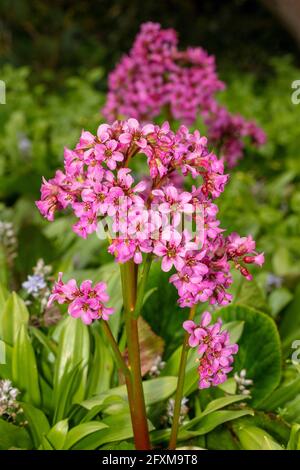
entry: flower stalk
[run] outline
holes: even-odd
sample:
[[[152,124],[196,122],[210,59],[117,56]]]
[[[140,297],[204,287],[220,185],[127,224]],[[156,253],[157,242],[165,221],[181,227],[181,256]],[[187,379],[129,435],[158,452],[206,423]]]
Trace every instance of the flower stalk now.
[[[189,334],[185,332],[183,343],[181,356],[179,369],[178,376],[177,388],[175,396],[174,412],[170,439],[168,447],[170,450],[174,450],[176,448],[180,417],[181,405],[183,394],[185,375],[186,366],[189,348],[188,340],[189,338]],[[193,320],[196,310],[195,306],[190,309],[189,320]]]
[[[137,450],[146,450],[151,448],[150,443],[143,387],[142,382],[140,356],[137,318],[134,315],[136,305],[137,293],[137,267],[133,261],[129,261],[120,266],[122,282],[123,300],[124,304],[125,324],[127,339],[127,343],[129,366],[132,382],[132,398],[128,397],[133,408],[132,421],[135,445]]]

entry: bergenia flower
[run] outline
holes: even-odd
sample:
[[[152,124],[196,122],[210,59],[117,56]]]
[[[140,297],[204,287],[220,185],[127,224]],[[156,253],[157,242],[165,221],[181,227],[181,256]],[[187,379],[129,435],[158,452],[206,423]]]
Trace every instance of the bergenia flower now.
[[[251,236],[241,237],[235,233],[226,237],[217,217],[218,209],[214,201],[223,191],[228,178],[224,173],[224,165],[213,153],[209,152],[207,139],[197,131],[191,132],[183,125],[174,133],[167,122],[161,126],[149,124],[142,125],[135,119],[99,125],[96,137],[84,130],[74,150],[65,149],[64,171],[58,170],[53,179],[42,181],[41,200],[36,203],[43,216],[52,221],[56,212],[70,206],[78,220],[73,227],[74,232],[84,238],[97,230],[99,219],[110,216],[113,231],[108,250],[121,264],[133,259],[136,264],[142,264],[144,254],[151,253],[162,261],[162,271],[169,272],[172,268],[176,270],[169,281],[177,288],[179,296],[178,302],[181,308],[208,301],[212,304],[226,305],[232,300],[228,290],[232,282],[230,271],[231,262],[249,281],[252,276],[248,268],[249,264],[263,265],[264,256],[255,250],[255,243]],[[128,166],[133,158],[144,158],[148,161],[149,175],[137,183],[133,171]],[[183,189],[183,178],[190,174],[195,180],[190,192]],[[82,309],[90,309],[79,300],[74,307],[73,314],[83,316]],[[179,186],[175,186],[174,180],[182,178]],[[193,233],[193,223],[197,227]]]
[[[230,339],[229,334],[226,330],[222,330],[222,322],[220,319],[214,324],[210,325],[212,318],[210,312],[204,312],[201,318],[199,326],[194,321],[190,320],[183,323],[183,328],[188,332],[189,336],[188,342],[190,347],[196,347],[199,355],[199,364],[198,368],[199,378],[199,387],[200,389],[218,385],[227,380],[227,375],[232,369],[233,357],[238,351],[238,344],[230,344]]]
[[[205,124],[210,143],[218,150],[219,156],[225,160],[229,167],[235,166],[243,154],[248,139],[257,147],[265,144],[266,136],[254,121],[248,121],[240,115],[234,115],[218,103],[216,93],[225,88],[225,84],[219,79],[216,71],[215,58],[199,47],[179,51],[177,33],[172,29],[164,29],[157,23],[148,22],[143,24],[128,55],[124,56],[109,77],[109,91],[103,113],[110,123],[121,117],[130,118],[119,140],[125,144],[134,144],[145,151],[150,137],[155,134],[152,123],[140,128],[138,121],[151,122],[156,117],[167,112],[175,120],[187,125],[194,124],[200,114]],[[152,177],[156,174],[162,176],[165,169],[164,162],[151,158],[150,172]],[[190,155],[185,158],[183,171],[189,170],[193,173],[193,168],[189,168]],[[89,146],[92,139],[88,133],[81,138]],[[198,149],[202,144],[206,147],[205,137],[201,136],[197,141]],[[196,147],[192,159],[198,156]],[[166,137],[161,133],[162,140]],[[222,184],[221,178],[218,184]]]
[[[110,315],[114,312],[114,308],[110,308],[105,305],[109,300],[109,297],[106,291],[107,287],[105,283],[101,282],[92,287],[92,281],[88,280],[84,281],[78,288],[76,281],[72,279],[65,283],[62,280],[62,273],[59,273],[58,281],[56,282],[54,286],[47,305],[50,307],[55,300],[60,304],[68,303],[68,313],[75,318],[80,318],[84,323],[89,325],[95,320],[101,319],[108,320]]]

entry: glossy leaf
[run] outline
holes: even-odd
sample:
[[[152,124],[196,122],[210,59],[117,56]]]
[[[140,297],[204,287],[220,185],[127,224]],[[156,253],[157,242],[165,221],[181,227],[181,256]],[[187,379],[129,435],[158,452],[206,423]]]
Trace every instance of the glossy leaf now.
[[[93,421],[95,422],[88,422],[80,424],[71,429],[67,434],[64,446],[64,450],[70,449],[76,445],[80,445],[80,441],[86,437],[97,432],[106,428],[108,428],[108,425],[102,422]]]
[[[0,450],[8,450],[12,448],[25,449],[32,449],[32,443],[28,433],[26,429],[12,424],[7,422],[0,418]]]
[[[71,317],[67,317],[63,322],[63,326],[59,338],[59,342],[57,356],[55,363],[54,378],[54,388],[57,400],[59,395],[63,394],[62,382],[65,382],[64,377],[67,373],[73,370],[77,367],[81,374],[80,380],[78,376],[78,382],[76,391],[74,391],[73,401],[81,401],[84,397],[87,378],[87,366],[89,358],[90,346],[88,327],[82,323],[81,319],[75,319]]]
[[[46,437],[48,441],[55,450],[62,450],[64,447],[69,427],[68,423],[68,419],[65,419],[58,422],[51,428]]]
[[[38,448],[42,442],[43,435],[47,434],[50,428],[49,423],[47,418],[41,409],[36,408],[28,403],[22,402],[21,406],[24,412],[25,417],[28,424],[29,431],[31,435],[35,448]]]
[[[21,325],[28,325],[29,314],[24,302],[14,291],[7,299],[3,309],[0,313],[0,338],[10,345],[14,345],[18,335]]]
[[[273,437],[264,430],[257,427],[253,426],[239,424],[233,427],[235,433],[239,439],[242,446],[244,450],[283,450],[282,446],[272,438]]]
[[[14,383],[23,393],[22,397],[23,401],[27,401],[37,407],[39,407],[41,403],[41,399],[37,365],[34,350],[27,332],[27,328],[23,325],[21,325],[14,346],[12,356],[12,374]]]

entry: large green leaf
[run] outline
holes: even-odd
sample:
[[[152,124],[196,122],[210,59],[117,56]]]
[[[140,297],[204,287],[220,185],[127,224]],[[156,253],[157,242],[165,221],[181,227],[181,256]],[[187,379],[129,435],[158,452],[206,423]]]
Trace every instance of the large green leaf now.
[[[125,440],[133,437],[133,433],[129,411],[110,416],[109,416],[102,420],[100,424],[104,424],[108,427],[99,431],[94,432],[78,442],[79,443],[72,447],[77,450],[91,450],[96,449],[101,446],[107,443]],[[149,421],[148,422],[149,431],[153,429],[153,427]]]
[[[144,381],[143,383],[146,405],[149,406],[159,402],[165,400],[171,396],[175,392],[177,384],[177,377],[160,377],[155,379]],[[127,392],[126,387],[127,386],[123,385],[112,389],[109,392],[103,393],[84,401],[80,405],[89,410],[96,406],[103,404],[104,400],[111,396],[118,396],[126,400],[127,398]]]
[[[12,448],[25,449],[32,449],[32,443],[28,433],[25,428],[22,428],[12,424],[5,421],[0,418],[0,450],[8,450]]]
[[[29,431],[33,441],[35,448],[38,448],[42,442],[43,435],[47,434],[50,428],[48,420],[43,411],[33,406],[28,403],[21,403],[22,408],[27,422],[28,422]]]
[[[252,399],[250,403],[256,407],[268,396],[273,392],[280,382],[281,374],[281,349],[279,335],[274,321],[267,315],[263,313],[247,307],[235,305],[223,308],[214,313],[214,320],[220,316],[225,322],[232,321],[241,321],[245,322],[242,336],[239,342],[239,352],[235,357],[234,370],[238,372],[245,368],[247,372],[247,377],[253,380],[253,386],[251,390]]]
[[[75,402],[74,397],[78,388],[82,382],[83,366],[79,364],[70,371],[68,364],[67,364],[65,373],[63,375],[58,385],[54,387],[53,394],[53,403],[54,411],[53,422],[54,424],[68,416],[73,403]]]
[[[37,364],[34,351],[25,325],[21,325],[13,348],[12,359],[12,374],[14,383],[23,393],[23,401],[27,401],[32,404],[38,407],[40,406],[41,402]]]
[[[297,377],[296,379],[286,384],[284,384],[279,387],[268,397],[262,402],[260,406],[267,411],[275,411],[280,407],[282,408],[288,402],[296,397],[300,392],[300,377]]]
[[[15,342],[21,326],[28,324],[29,314],[24,302],[14,291],[7,299],[3,309],[0,313],[0,339],[4,340],[8,344],[12,346]]]
[[[89,370],[88,379],[88,396],[90,396],[104,392],[110,388],[111,380],[114,368],[113,354],[101,329],[99,323],[92,328],[94,343],[94,352]]]
[[[93,434],[108,427],[108,425],[102,422],[93,421],[95,422],[88,422],[80,424],[71,429],[68,433],[65,441],[64,448],[66,450],[70,449],[76,445],[79,445],[80,441],[91,434]]]
[[[269,313],[269,308],[263,291],[254,279],[250,282],[243,278],[240,281],[241,285],[236,297],[234,300],[234,304],[239,304],[247,306],[252,307],[262,312]]]
[[[234,431],[239,439],[244,450],[283,450],[283,447],[277,442],[273,439],[271,435],[266,432],[266,431],[255,426],[243,425],[245,424],[238,424],[233,426]]]
[[[55,450],[62,450],[64,447],[65,442],[69,427],[68,423],[68,419],[65,419],[58,422],[51,428],[46,437],[48,441]]]
[[[62,386],[63,379],[66,374],[78,367],[81,373],[81,376],[77,388],[74,392],[73,402],[80,401],[84,399],[86,383],[87,381],[87,368],[89,359],[90,347],[89,333],[86,325],[79,319],[75,319],[71,317],[68,317],[63,320],[63,326],[59,338],[59,343],[54,372],[54,386],[56,401],[59,400],[59,396],[63,394],[64,390]]]

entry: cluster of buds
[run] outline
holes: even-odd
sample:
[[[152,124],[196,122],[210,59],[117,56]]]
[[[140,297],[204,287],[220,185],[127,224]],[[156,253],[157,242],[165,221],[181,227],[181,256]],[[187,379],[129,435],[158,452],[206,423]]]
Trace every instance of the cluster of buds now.
[[[131,50],[128,55],[124,56],[109,77],[109,90],[106,104],[103,110],[104,115],[110,123],[116,119],[133,117],[143,122],[149,121],[163,113],[167,114],[168,119],[173,119],[188,125],[193,124],[200,115],[207,127],[207,133],[211,142],[230,166],[234,166],[242,156],[247,138],[257,146],[262,145],[265,141],[265,133],[252,121],[248,121],[239,115],[233,115],[224,107],[219,105],[215,96],[217,92],[225,88],[225,84],[219,80],[216,70],[214,57],[209,55],[200,47],[194,48],[190,47],[183,51],[178,49],[177,33],[172,29],[162,29],[159,24],[150,22],[142,25]]]
[[[44,180],[41,191],[41,200],[36,203],[41,213],[49,220],[53,220],[55,212],[70,206],[78,220],[72,229],[80,236],[85,237],[99,229],[99,221],[105,224],[109,233],[109,251],[120,264],[132,259],[137,265],[143,261],[143,253],[162,260],[162,271],[168,272],[174,267],[176,271],[169,280],[178,290],[180,307],[185,307],[208,301],[212,304],[226,305],[232,298],[227,291],[232,281],[230,273],[230,260],[248,280],[251,276],[246,266],[250,263],[261,265],[264,257],[255,252],[255,243],[251,237],[241,238],[235,234],[225,237],[217,217],[218,209],[214,201],[223,191],[228,178],[224,173],[223,163],[207,149],[207,139],[195,131],[191,133],[183,125],[175,133],[166,122],[161,126],[150,124],[142,125],[134,118],[124,121],[116,121],[111,125],[103,124],[99,126],[96,137],[89,132],[83,131],[75,150],[65,149],[64,172],[58,170],[54,178],[48,181]],[[149,177],[136,183],[129,165],[132,160],[144,157],[148,165]],[[195,183],[188,192],[174,186],[172,175],[179,173],[188,180],[192,179]]]
[[[183,327],[189,334],[189,338],[188,342],[190,347],[196,347],[200,357],[198,370],[199,376],[199,388],[202,389],[223,384],[227,379],[227,374],[232,370],[233,356],[238,350],[238,344],[230,344],[230,340],[229,333],[225,330],[221,330],[222,322],[220,319],[214,324],[210,325],[212,318],[210,312],[204,312],[198,326],[194,321],[190,320],[184,322]]]
[[[24,425],[27,423],[18,419],[23,414],[23,410],[20,406],[17,400],[17,397],[20,393],[20,391],[12,386],[11,380],[0,380],[0,416],[6,420],[20,425]]]

